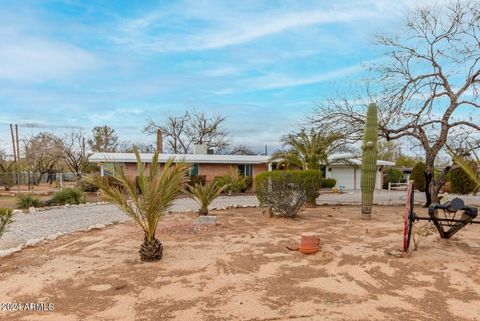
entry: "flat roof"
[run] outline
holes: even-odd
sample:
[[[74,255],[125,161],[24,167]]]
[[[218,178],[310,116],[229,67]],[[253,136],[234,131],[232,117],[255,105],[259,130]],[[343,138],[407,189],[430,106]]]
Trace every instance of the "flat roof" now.
[[[330,164],[330,166],[345,166],[356,165],[360,166],[362,163],[361,159],[349,159],[349,160],[345,162],[341,162],[335,163]],[[395,162],[381,160],[377,160],[377,166],[394,166],[395,164]]]
[[[227,155],[205,154],[159,154],[159,162],[163,163],[167,161],[171,158],[173,158],[174,162],[200,163],[243,164],[255,164],[268,163],[271,156],[259,155]],[[136,162],[136,158],[134,153],[94,153],[89,157],[89,161],[94,162],[103,162],[126,163]],[[151,162],[154,154],[152,153],[140,153],[141,161],[146,163]]]
[[[229,155],[207,154],[159,154],[159,162],[163,163],[172,158],[176,162],[198,163],[237,164],[256,164],[269,163],[271,156],[265,155]],[[134,153],[108,153],[98,152],[92,154],[89,158],[89,162],[103,163],[101,162],[118,163],[136,163],[136,158]],[[361,165],[361,159],[350,159],[348,163],[334,163],[329,166],[338,166]],[[140,153],[141,160],[146,163],[151,162],[154,154],[152,153]],[[377,166],[395,166],[394,162],[379,160],[377,162]]]

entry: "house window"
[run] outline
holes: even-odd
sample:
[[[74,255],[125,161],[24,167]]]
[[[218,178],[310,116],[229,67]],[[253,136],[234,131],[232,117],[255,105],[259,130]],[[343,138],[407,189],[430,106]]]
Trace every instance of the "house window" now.
[[[253,169],[251,164],[239,164],[238,167],[238,172],[240,176],[251,177],[253,173]]]
[[[197,163],[193,163],[190,169],[189,177],[190,176],[198,176],[199,174],[199,164]]]

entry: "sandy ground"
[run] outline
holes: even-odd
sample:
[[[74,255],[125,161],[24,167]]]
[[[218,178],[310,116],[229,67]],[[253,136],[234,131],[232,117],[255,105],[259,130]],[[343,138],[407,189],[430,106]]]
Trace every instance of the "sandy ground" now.
[[[480,320],[480,250],[466,245],[480,242],[479,226],[467,226],[454,240],[446,241],[432,235],[411,257],[400,258],[385,253],[401,247],[403,207],[376,207],[372,221],[361,221],[358,207],[329,207],[306,209],[297,220],[269,218],[259,209],[239,209],[215,212],[221,224],[209,230],[190,234],[174,227],[187,225],[195,219],[194,213],[169,215],[162,221],[158,235],[165,247],[164,258],[157,263],[141,263],[137,251],[143,236],[132,222],[120,224],[101,230],[75,233],[36,247],[27,249],[0,260],[0,302],[7,303],[41,302],[53,304],[54,311],[0,311],[0,320],[315,320]],[[321,253],[305,255],[287,250],[286,245],[297,245],[301,231],[317,231],[321,238]],[[424,214],[420,208],[417,214]]]

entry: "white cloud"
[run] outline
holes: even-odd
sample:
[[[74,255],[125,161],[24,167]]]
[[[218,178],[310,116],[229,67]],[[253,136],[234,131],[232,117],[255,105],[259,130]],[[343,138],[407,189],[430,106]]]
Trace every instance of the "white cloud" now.
[[[114,40],[122,44],[128,45],[136,49],[157,51],[158,52],[199,50],[214,49],[247,43],[257,39],[288,30],[307,26],[345,22],[372,17],[379,13],[368,9],[358,8],[350,6],[337,9],[300,11],[270,12],[259,14],[252,13],[246,14],[217,10],[216,16],[208,15],[202,15],[193,17],[204,22],[209,27],[193,28],[194,32],[186,33],[181,30],[177,30],[170,25],[166,25],[165,14],[150,13],[144,17],[127,21],[118,28],[123,35],[115,36]],[[172,25],[183,19],[187,20],[191,17],[181,15],[172,21]],[[164,30],[176,30],[169,33]]]
[[[255,79],[249,81],[249,86],[253,89],[261,89],[265,90],[300,86],[333,80],[342,77],[346,77],[364,70],[364,68],[362,64],[355,65],[326,72],[317,74],[312,76],[299,76],[295,77],[275,74],[265,76]]]
[[[88,117],[91,122],[95,124],[100,122],[109,121],[116,119],[123,119],[126,117],[130,117],[143,114],[145,111],[141,109],[135,108],[120,108],[118,109],[113,110],[109,110],[99,113],[93,113],[90,115]]]
[[[0,79],[31,82],[40,82],[65,78],[79,72],[90,70],[100,65],[100,61],[96,56],[84,49],[61,42],[42,38],[38,38],[16,33],[5,33],[0,31],[0,41],[2,45],[0,52]]]

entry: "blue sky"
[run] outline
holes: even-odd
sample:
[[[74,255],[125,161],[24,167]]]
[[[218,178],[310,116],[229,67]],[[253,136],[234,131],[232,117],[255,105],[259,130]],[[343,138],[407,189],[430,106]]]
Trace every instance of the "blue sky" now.
[[[363,1],[88,1],[19,1],[1,0],[0,8],[0,147],[9,148],[8,123],[19,123],[22,135],[30,135],[41,130],[48,130],[60,134],[68,127],[81,127],[87,136],[93,126],[106,124],[115,128],[122,140],[152,142],[153,138],[141,132],[148,118],[161,121],[169,114],[178,114],[189,108],[227,116],[226,128],[235,142],[250,145],[260,152],[266,143],[273,148],[278,147],[281,136],[295,129],[318,103],[343,91],[366,75],[365,64],[381,57],[380,49],[371,44],[375,32],[393,32],[416,1],[367,0]]]

